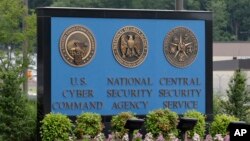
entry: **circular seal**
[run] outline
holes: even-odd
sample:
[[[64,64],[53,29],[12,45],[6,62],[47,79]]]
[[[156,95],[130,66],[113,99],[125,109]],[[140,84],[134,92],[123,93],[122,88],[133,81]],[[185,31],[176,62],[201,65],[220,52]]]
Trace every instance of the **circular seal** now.
[[[122,28],[116,33],[116,34],[113,40],[112,47],[113,53],[117,61],[122,65],[129,68],[133,68],[136,67],[142,63],[146,57],[148,52],[148,43],[146,37],[143,32],[139,29],[133,26],[126,26]]]
[[[198,45],[197,40],[193,32],[190,30],[184,27],[177,27],[175,28],[169,32],[164,41],[164,53],[168,61],[174,66],[181,68],[187,67],[188,65],[192,64],[196,57],[198,52]]]
[[[95,54],[96,46],[94,37],[91,31],[85,27],[84,27],[80,25],[75,25],[66,29],[61,36],[60,43],[60,47],[59,45],[61,55],[64,60],[70,65],[75,67],[79,67],[87,65],[91,60]]]

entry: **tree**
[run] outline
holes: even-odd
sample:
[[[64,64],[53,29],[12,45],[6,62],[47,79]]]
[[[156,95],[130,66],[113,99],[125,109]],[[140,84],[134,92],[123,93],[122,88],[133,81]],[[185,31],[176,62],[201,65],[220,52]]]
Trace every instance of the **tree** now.
[[[199,0],[186,0],[185,3],[185,7],[183,8],[190,10],[200,10],[201,8],[201,1]]]
[[[126,8],[143,9],[174,9],[174,1],[172,0],[153,0],[155,1],[149,0],[53,0],[52,6],[56,6],[63,7],[61,6],[76,7],[81,7],[100,8]]]
[[[24,35],[23,35],[21,27],[22,23],[22,18],[24,14],[24,8],[21,0],[1,0],[0,3],[0,43],[6,50],[8,47],[9,46],[17,46],[21,44],[24,39]]]
[[[213,11],[213,35],[214,41],[228,41],[235,40],[232,35],[227,31],[229,26],[229,14],[227,10],[226,0],[211,0],[208,6],[208,10]]]
[[[35,9],[37,7],[42,7],[51,5],[52,1],[53,0],[29,0],[29,8],[31,9]]]
[[[24,40],[28,40],[29,42],[29,46],[30,46],[29,50],[35,50],[36,40],[36,16],[33,11],[30,12],[31,14],[24,17],[25,13],[25,8],[23,3],[22,0],[1,0],[0,3],[0,45],[1,49],[5,50],[17,48],[21,48],[22,44]],[[25,22],[27,27],[25,31],[21,28],[24,23]]]
[[[30,14],[24,18],[26,23],[26,30],[23,31],[23,34],[25,38],[28,42],[28,57],[29,61],[31,61],[33,61],[29,59],[31,55],[34,55],[32,54],[36,53],[37,40],[36,41],[37,32],[36,28],[37,26],[36,19],[36,15],[34,11],[32,10],[30,10]],[[33,62],[29,62],[31,63]]]
[[[144,0],[144,1],[142,0],[144,10],[145,9],[159,9],[170,10],[174,10],[175,8],[175,1],[171,0],[153,0],[155,1],[149,0]]]
[[[213,113],[214,115],[221,114],[225,113],[225,109],[224,109],[223,105],[226,99],[226,95],[223,93],[214,92],[213,95]]]
[[[34,136],[36,126],[36,122],[35,111],[29,107],[27,97],[22,92],[20,86],[23,82],[25,78],[24,79],[23,72],[23,67],[26,67],[21,58],[22,58],[20,54],[16,53],[15,57],[11,57],[3,51],[1,51],[0,56],[0,81],[1,79],[0,86],[0,140],[11,141],[15,140],[16,141],[20,141],[30,139],[31,136]]]
[[[53,0],[52,6],[61,7],[83,7],[94,8],[98,8],[103,7],[103,1],[101,0]]]
[[[249,28],[250,24],[250,9],[249,11],[250,4],[250,0],[242,0],[238,1],[232,0],[185,0],[184,3],[184,9],[191,10],[208,10],[213,11],[214,19],[214,29],[213,27],[214,39],[216,41],[222,41],[243,40],[250,40],[250,32]],[[103,8],[122,8],[143,9],[160,9],[171,10],[175,9],[175,0],[52,0],[52,6],[57,6],[80,7]],[[35,1],[41,1],[39,0],[32,0]],[[51,0],[45,0],[50,1]]]
[[[24,48],[31,51],[32,49],[34,53],[36,42],[36,16],[32,10],[30,15],[26,15],[25,13],[27,9],[26,8],[22,0],[1,0],[0,3],[0,45],[1,49],[5,50],[18,48],[19,49]],[[28,67],[29,61],[28,55],[23,55],[24,63],[27,63],[26,67]],[[25,24],[26,28],[24,30],[21,26]],[[25,40],[26,42],[27,40],[27,44],[23,44]],[[28,68],[24,68],[23,72],[24,71]]]
[[[34,134],[36,124],[34,108],[30,107],[28,100],[26,96],[20,86],[24,81],[26,75],[22,72],[27,68],[29,64],[29,60],[23,60],[23,56],[24,55],[20,54],[21,50],[24,40],[30,39],[29,40],[28,44],[33,45],[35,44],[36,28],[35,15],[27,16],[24,17],[25,13],[25,8],[22,0],[0,0],[0,44],[1,48],[0,53],[0,140],[16,140],[18,141],[27,139]],[[25,30],[22,29],[22,24],[26,22],[27,29]]]
[[[250,108],[244,104],[246,104],[250,102],[250,98],[248,90],[247,92],[246,76],[242,71],[238,70],[236,70],[234,74],[229,83],[229,90],[227,90],[228,101],[224,102],[224,107],[227,114],[236,116],[238,118],[244,121],[247,115],[247,110]]]
[[[231,28],[231,32],[236,36],[236,40],[246,40],[249,38],[250,34],[240,34],[246,32],[248,33],[249,31],[250,22],[249,24],[250,18],[250,11],[249,13],[250,1],[248,0],[241,0],[237,1],[233,0],[226,0],[227,7],[229,14],[230,21],[229,25]]]

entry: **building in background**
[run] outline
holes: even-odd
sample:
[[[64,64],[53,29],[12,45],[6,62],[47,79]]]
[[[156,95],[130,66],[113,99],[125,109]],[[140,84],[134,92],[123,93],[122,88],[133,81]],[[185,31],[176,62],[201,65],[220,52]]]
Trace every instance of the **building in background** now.
[[[226,91],[228,88],[228,84],[232,76],[233,76],[234,70],[240,69],[246,72],[248,79],[247,77],[247,82],[249,89],[250,87],[250,42],[214,42],[213,45],[213,84],[214,94],[226,95]]]

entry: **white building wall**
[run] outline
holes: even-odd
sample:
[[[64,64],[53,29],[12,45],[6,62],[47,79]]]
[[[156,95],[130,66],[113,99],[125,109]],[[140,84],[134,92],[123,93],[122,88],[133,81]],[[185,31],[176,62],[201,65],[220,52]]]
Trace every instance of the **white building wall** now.
[[[234,73],[234,71],[213,71],[213,88],[214,94],[219,94],[226,95],[226,90],[228,90],[228,84],[230,80]],[[214,58],[213,56],[213,61],[231,60],[232,60],[233,57],[224,56],[224,57],[219,56],[215,56]],[[247,84],[250,85],[250,71],[245,71],[245,72],[247,76]],[[244,56],[240,57],[237,57],[237,59],[245,59],[250,58],[249,56]]]

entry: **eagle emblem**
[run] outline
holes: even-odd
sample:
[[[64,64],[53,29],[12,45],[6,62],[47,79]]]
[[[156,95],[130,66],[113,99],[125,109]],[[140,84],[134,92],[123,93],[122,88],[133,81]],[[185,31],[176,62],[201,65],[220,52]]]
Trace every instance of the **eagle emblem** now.
[[[128,35],[123,35],[121,38],[121,48],[122,56],[123,58],[130,57],[134,57],[132,56],[139,57],[141,53],[139,46],[140,46],[140,37],[138,35],[134,35],[134,36],[130,34]]]
[[[143,32],[139,29],[135,27],[131,26],[127,26],[125,27],[124,27],[117,32],[113,40],[113,46],[112,44],[113,52],[113,53],[117,61],[122,65],[126,67],[132,68],[137,66],[143,62],[147,54],[148,49],[147,45],[148,46],[146,37]]]

